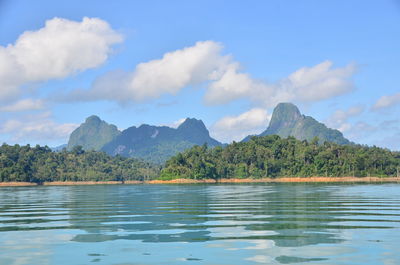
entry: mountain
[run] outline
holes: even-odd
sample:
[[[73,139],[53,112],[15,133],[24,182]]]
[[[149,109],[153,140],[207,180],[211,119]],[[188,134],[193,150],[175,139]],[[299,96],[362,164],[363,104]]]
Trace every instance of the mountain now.
[[[55,147],[51,147],[51,150],[54,152],[59,152],[63,150],[65,148],[67,148],[67,144],[63,144]]]
[[[341,132],[337,130],[328,128],[326,125],[317,121],[313,118],[309,116],[302,115],[297,107],[291,103],[279,103],[274,109],[270,123],[267,129],[258,136],[273,135],[279,135],[280,137],[287,138],[288,136],[292,136],[300,140],[304,140],[311,141],[314,137],[318,137],[320,143],[326,142],[333,142],[339,144],[352,144],[349,140],[345,138]],[[252,137],[248,135],[243,141],[247,141]]]
[[[78,145],[82,146],[84,150],[94,150],[99,151],[104,145],[112,140],[120,134],[120,132],[115,125],[109,124],[101,119],[97,116],[94,115],[87,118],[84,123],[72,132],[69,139],[67,147],[68,150],[72,150],[73,147]]]
[[[209,133],[203,122],[199,120],[191,118],[187,118],[177,129],[164,126],[153,126],[145,124],[138,127],[133,126],[121,132],[122,133],[105,145],[101,150],[111,155],[119,155],[127,157],[135,157],[158,163],[163,163],[170,157],[195,145],[202,145],[206,143],[209,147],[221,146],[221,143],[210,137]]]

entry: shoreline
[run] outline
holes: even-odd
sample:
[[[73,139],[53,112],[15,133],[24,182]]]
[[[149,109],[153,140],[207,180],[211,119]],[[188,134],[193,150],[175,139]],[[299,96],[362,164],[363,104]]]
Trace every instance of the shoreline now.
[[[65,181],[45,182],[41,184],[26,182],[0,182],[0,187],[36,186],[64,186],[87,185],[117,185],[147,184],[207,184],[230,183],[400,183],[400,178],[396,177],[387,177],[383,178],[375,177],[302,177],[281,177],[283,178],[270,179],[272,178],[254,179],[249,178],[245,179],[220,179],[216,181],[212,179],[205,179],[201,180],[189,179],[160,180],[138,181],[96,181]]]

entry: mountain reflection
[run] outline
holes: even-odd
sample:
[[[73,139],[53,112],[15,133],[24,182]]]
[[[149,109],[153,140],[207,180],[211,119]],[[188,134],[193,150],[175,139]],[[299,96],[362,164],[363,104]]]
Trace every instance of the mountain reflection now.
[[[87,232],[75,236],[72,240],[80,242],[99,242],[113,240],[140,240],[144,242],[193,242],[217,240],[252,240],[261,239],[272,240],[276,246],[300,246],[327,243],[337,243],[342,241],[332,229],[338,228],[329,224],[336,221],[333,210],[341,207],[340,202],[329,200],[331,191],[327,189],[319,189],[315,192],[310,193],[309,187],[298,185],[170,185],[166,186],[142,185],[121,186],[117,189],[111,186],[83,187],[72,191],[75,198],[68,205],[71,225]],[[96,188],[96,192],[91,191]]]
[[[186,261],[199,262],[203,264],[291,264],[296,263],[349,264],[356,260],[368,260],[367,264],[399,264],[398,233],[400,226],[400,211],[399,186],[395,184],[374,185],[288,184],[248,184],[186,185],[113,185],[34,187],[6,187],[0,191],[0,264],[88,264],[93,261],[102,264],[181,264]],[[19,257],[17,263],[12,263],[15,257]]]

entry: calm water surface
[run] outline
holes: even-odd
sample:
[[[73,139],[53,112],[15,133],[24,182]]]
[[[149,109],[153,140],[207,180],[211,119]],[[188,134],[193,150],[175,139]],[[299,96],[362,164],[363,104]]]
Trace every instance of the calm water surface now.
[[[0,187],[0,264],[168,264],[365,264],[400,264],[400,184],[346,185],[276,184],[234,185],[111,185],[89,186],[21,187]]]

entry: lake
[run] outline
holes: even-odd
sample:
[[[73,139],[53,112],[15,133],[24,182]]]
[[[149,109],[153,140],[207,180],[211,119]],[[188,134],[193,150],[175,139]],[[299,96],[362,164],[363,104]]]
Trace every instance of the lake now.
[[[327,264],[400,264],[400,184],[318,184],[288,183],[284,184],[211,184],[171,185],[120,185],[5,187],[0,188],[0,264],[121,264]]]

